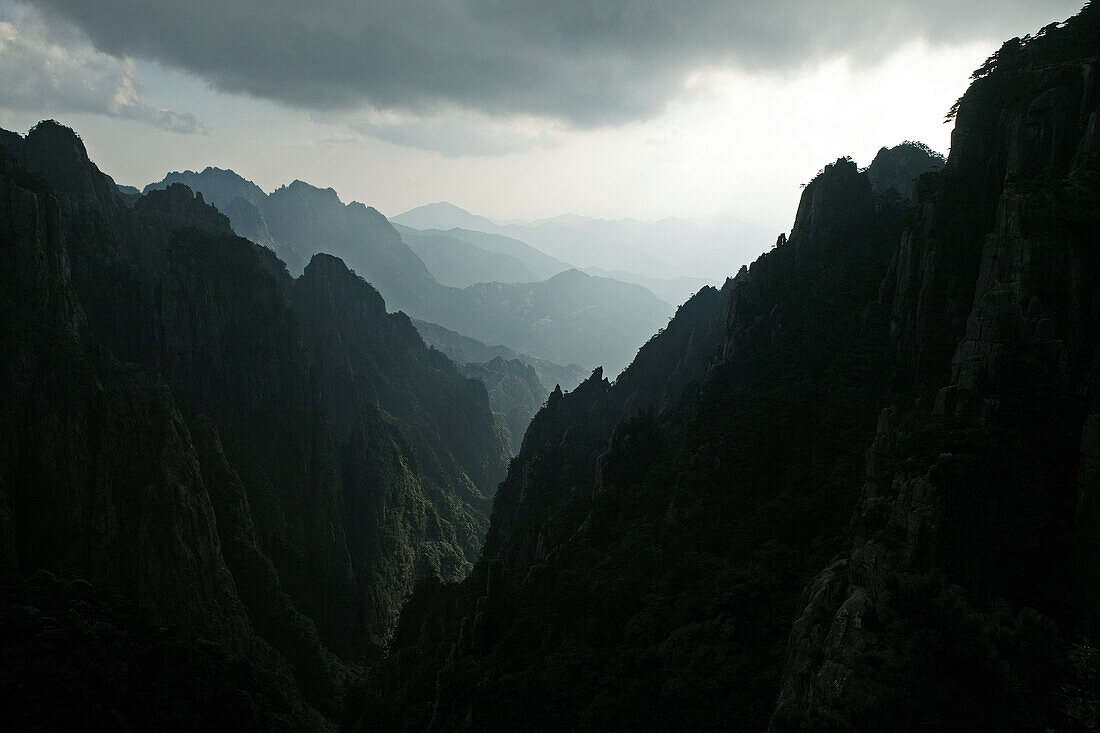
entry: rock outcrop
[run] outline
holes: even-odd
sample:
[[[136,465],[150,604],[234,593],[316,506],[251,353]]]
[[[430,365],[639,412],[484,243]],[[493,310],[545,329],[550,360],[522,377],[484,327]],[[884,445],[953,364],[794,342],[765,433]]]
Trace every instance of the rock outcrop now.
[[[891,148],[882,147],[866,171],[876,193],[884,194],[891,190],[907,200],[912,198],[918,180],[923,174],[937,171],[943,168],[945,161],[943,156],[920,143],[908,141]]]

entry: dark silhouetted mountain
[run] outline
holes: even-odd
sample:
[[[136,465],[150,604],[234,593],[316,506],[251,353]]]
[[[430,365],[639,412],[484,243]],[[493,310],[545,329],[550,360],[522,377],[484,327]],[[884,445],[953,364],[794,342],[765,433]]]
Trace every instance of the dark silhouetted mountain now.
[[[397,229],[403,240],[425,264],[436,280],[445,285],[461,288],[483,282],[521,283],[545,279],[539,277],[511,255],[486,250],[462,240],[441,234],[423,232],[398,225]]]
[[[911,199],[917,179],[923,174],[940,170],[946,162],[943,156],[918,142],[906,142],[892,148],[882,147],[866,171],[876,193],[885,193],[892,189],[906,199]]]
[[[1100,170],[1096,52],[1100,45],[1100,8],[1089,5],[1076,18],[1007,44],[979,70],[958,106],[951,156],[942,171],[920,177],[913,202],[875,188],[848,158],[831,164],[805,188],[791,234],[718,290],[706,288],[688,301],[613,384],[599,370],[570,394],[555,391],[535,418],[496,498],[482,559],[462,584],[424,583],[406,605],[388,655],[349,697],[345,729],[918,730],[1087,730],[1095,728],[1100,537],[1097,382],[1100,314]]]
[[[400,668],[385,662],[356,697],[365,725],[451,728],[472,717],[473,727],[598,728],[697,729],[743,721],[747,729],[766,727],[778,688],[785,642],[804,582],[842,546],[841,534],[859,490],[853,483],[862,459],[847,441],[859,436],[888,374],[884,316],[866,323],[852,303],[874,301],[904,217],[904,207],[885,203],[879,211],[868,180],[850,161],[838,161],[806,188],[795,235],[718,289],[706,287],[686,302],[612,385],[599,370],[569,394],[555,391],[535,418],[496,498],[483,558],[461,586],[424,586],[406,607],[392,646],[393,660],[417,645],[417,665]],[[818,232],[803,221],[808,216],[832,233]],[[424,628],[438,629],[423,644],[416,639]]]
[[[164,188],[174,183],[182,183],[195,191],[203,193],[206,200],[224,212],[235,199],[240,198],[250,203],[261,210],[267,198],[267,194],[254,183],[242,177],[232,170],[208,167],[201,172],[187,171],[170,173],[160,182],[147,185],[142,192],[146,194],[153,190]]]
[[[43,122],[24,137],[0,133],[0,243],[5,249],[0,279],[4,382],[0,411],[0,557],[6,570],[4,656],[9,673],[0,682],[10,716],[28,727],[85,727],[113,720],[128,727],[284,729],[323,729],[337,710],[351,668],[376,653],[416,581],[428,574],[459,580],[480,548],[492,496],[509,454],[483,386],[425,345],[405,315],[387,313],[381,296],[334,257],[318,256],[296,281],[271,251],[233,234],[228,219],[180,182],[156,189],[122,207],[115,185],[92,164],[75,132]],[[328,197],[315,189],[287,195]]]
[[[164,188],[174,183],[182,183],[192,190],[203,194],[204,198],[229,217],[234,231],[241,236],[271,249],[284,261],[292,274],[300,274],[308,260],[308,254],[304,255],[288,243],[276,241],[269,230],[265,217],[268,199],[267,194],[255,184],[231,170],[207,166],[202,172],[187,171],[170,173],[159,182],[146,185],[142,193]]]

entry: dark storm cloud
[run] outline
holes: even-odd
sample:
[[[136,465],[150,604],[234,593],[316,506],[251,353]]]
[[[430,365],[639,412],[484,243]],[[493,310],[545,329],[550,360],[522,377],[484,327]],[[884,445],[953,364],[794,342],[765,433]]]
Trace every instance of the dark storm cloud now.
[[[551,116],[581,127],[649,118],[682,92],[686,74],[696,69],[730,64],[755,70],[786,71],[838,54],[869,65],[905,41],[922,38],[937,42],[1001,38],[1039,28],[1074,9],[1062,2],[1027,0],[770,0],[388,0],[35,0],[33,4],[77,22],[103,52],[156,61],[194,73],[220,90],[248,94],[314,110],[341,110],[368,107],[429,113],[439,105],[457,106],[493,115]]]

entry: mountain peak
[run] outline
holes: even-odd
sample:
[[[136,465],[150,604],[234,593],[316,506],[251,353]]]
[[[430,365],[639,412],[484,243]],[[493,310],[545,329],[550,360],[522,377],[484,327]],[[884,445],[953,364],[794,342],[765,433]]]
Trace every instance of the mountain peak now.
[[[89,161],[86,149],[80,136],[72,129],[52,119],[41,121],[31,128],[24,139],[27,144],[33,143],[55,147],[70,146],[76,151],[77,157],[84,161]]]
[[[323,189],[296,178],[290,184],[282,186],[271,194],[274,196],[281,193],[288,193],[314,202],[332,205],[344,206],[334,188],[329,187]]]
[[[118,205],[116,189],[113,180],[101,172],[90,159],[82,139],[74,130],[53,119],[40,121],[23,138],[15,133],[7,133],[2,136],[3,143],[27,170],[43,178],[60,193],[65,194],[82,205],[90,206],[106,211],[113,211]]]
[[[498,228],[496,224],[487,218],[474,214],[449,202],[441,201],[419,206],[391,218],[392,221],[415,229],[437,229],[446,230],[456,228],[463,228],[488,232],[496,232]]]
[[[912,198],[916,180],[924,173],[939,170],[946,162],[944,156],[923,143],[914,141],[906,141],[892,148],[882,146],[867,171],[875,193],[884,193],[892,189],[905,198]]]

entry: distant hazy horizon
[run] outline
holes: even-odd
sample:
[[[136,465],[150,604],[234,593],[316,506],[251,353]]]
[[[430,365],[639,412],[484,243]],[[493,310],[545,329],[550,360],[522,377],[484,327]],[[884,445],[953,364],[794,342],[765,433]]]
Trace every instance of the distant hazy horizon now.
[[[816,4],[653,3],[621,6],[584,3],[521,6],[512,13],[495,15],[473,1],[421,8],[387,1],[362,9],[336,2],[328,13],[284,8],[278,14],[246,1],[188,13],[169,3],[106,3],[95,0],[0,1],[0,126],[24,132],[39,119],[54,118],[83,132],[92,157],[121,184],[141,186],[175,170],[230,167],[268,190],[298,178],[393,215],[442,200],[497,221],[536,220],[569,214],[614,220],[679,218],[709,226],[732,217],[777,233],[789,229],[802,185],[824,164],[846,154],[867,166],[879,148],[915,138],[946,154],[951,139],[943,115],[967,86],[970,73],[1008,37],[1036,31],[1052,17],[1067,17],[1080,9],[1078,0],[998,3],[994,13],[986,1],[875,4],[842,1],[824,10]],[[466,59],[489,38],[501,40],[481,62]],[[360,50],[372,38],[388,54],[383,59]]]

